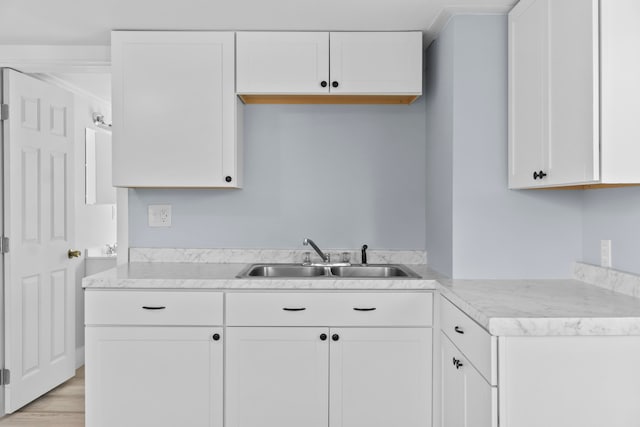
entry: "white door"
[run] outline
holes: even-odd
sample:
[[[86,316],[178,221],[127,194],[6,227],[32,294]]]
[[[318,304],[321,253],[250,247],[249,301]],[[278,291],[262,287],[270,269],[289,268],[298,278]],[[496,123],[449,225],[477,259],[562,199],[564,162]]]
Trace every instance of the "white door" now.
[[[280,328],[264,327],[228,327],[226,334],[226,374],[225,415],[227,427],[328,427],[328,413],[329,349],[327,328],[301,327],[284,327]]]
[[[223,395],[223,337],[222,328],[202,327],[110,327],[90,326],[86,328],[87,350],[87,360],[92,361],[87,366],[86,380],[87,404],[86,422],[88,427],[223,427],[222,405]]]
[[[73,218],[73,96],[68,92],[12,70],[3,70],[3,102],[9,104],[9,120],[4,122],[4,228],[10,242],[10,250],[5,256],[4,288],[5,292],[5,365],[10,371],[10,384],[6,386],[5,403],[7,412],[11,413],[74,375],[75,363],[75,281],[67,251],[73,248],[74,223]]]
[[[402,94],[422,94],[422,32],[331,32],[330,37],[330,64],[331,92],[343,94],[391,93]]]
[[[329,93],[329,32],[237,32],[236,37],[237,55],[236,84],[237,92],[242,94],[261,93],[285,94],[290,93]]]

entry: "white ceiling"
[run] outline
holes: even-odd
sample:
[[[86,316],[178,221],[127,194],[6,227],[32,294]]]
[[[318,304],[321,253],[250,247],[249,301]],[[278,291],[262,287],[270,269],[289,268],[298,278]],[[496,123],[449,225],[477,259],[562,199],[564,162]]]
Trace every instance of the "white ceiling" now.
[[[515,4],[518,0],[99,0],[0,0],[0,44],[59,44],[108,45],[111,29],[206,30],[351,30],[355,31],[416,30],[425,31],[427,39],[431,39],[441,28],[451,13],[482,13],[505,12]]]

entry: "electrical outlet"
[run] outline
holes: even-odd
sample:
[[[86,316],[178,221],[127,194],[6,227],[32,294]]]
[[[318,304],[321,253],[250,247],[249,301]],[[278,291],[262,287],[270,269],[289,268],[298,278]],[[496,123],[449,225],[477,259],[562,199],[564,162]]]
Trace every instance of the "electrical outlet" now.
[[[612,266],[612,244],[611,240],[601,240],[601,246],[600,250],[601,260],[601,266],[609,268]]]
[[[151,227],[171,227],[171,213],[172,205],[148,205],[148,225]]]

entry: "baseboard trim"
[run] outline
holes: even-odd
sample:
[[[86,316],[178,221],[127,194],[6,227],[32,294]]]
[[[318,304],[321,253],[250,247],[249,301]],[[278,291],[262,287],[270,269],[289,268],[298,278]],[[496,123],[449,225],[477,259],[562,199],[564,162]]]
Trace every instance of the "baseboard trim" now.
[[[82,347],[76,348],[75,367],[77,369],[81,367],[85,364],[85,348],[83,345]]]

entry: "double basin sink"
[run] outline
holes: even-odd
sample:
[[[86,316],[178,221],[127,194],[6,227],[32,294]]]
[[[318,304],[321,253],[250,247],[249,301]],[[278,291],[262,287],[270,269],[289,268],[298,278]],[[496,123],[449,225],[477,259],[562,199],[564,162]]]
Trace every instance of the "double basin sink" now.
[[[274,264],[254,264],[249,266],[237,275],[238,278],[255,278],[259,277],[272,278],[361,278],[369,279],[374,278],[419,278],[421,277],[405,266],[397,264],[387,264],[379,265],[375,264],[359,265],[341,265],[337,266],[327,265]]]

